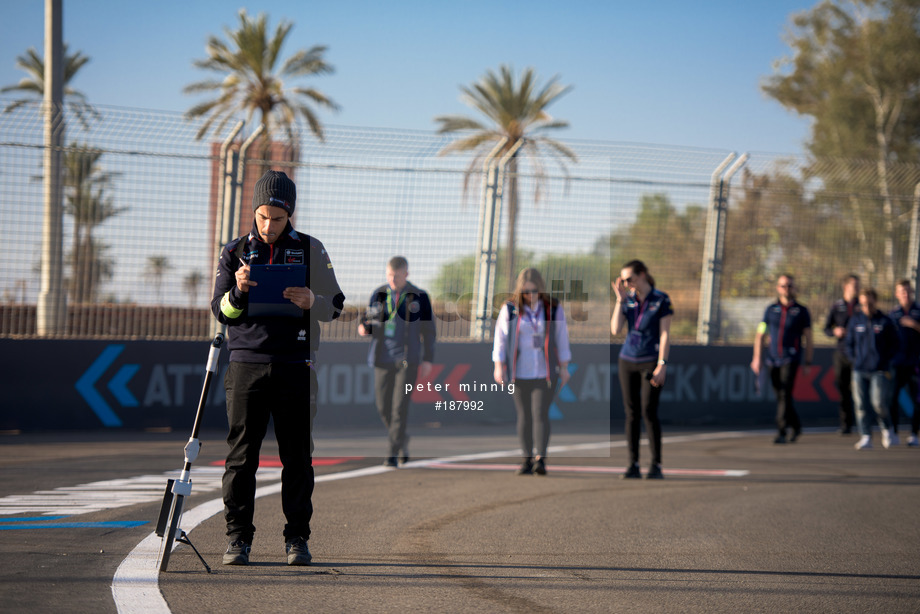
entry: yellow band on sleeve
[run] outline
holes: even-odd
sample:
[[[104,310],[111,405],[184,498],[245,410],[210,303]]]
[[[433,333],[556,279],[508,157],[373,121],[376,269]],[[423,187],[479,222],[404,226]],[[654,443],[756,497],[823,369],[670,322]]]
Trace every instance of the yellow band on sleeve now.
[[[229,291],[221,298],[220,307],[221,311],[227,318],[234,319],[239,317],[243,314],[243,309],[237,308],[232,305],[230,301],[230,293]]]
[[[757,333],[759,334],[763,334],[767,332],[767,323],[762,321],[758,324],[757,329]]]

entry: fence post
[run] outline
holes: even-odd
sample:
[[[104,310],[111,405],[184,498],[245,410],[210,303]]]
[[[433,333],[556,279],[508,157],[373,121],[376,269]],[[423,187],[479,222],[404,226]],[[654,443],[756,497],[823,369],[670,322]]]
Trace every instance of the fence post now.
[[[215,271],[223,246],[227,241],[224,240],[229,217],[227,211],[228,207],[227,198],[232,199],[233,184],[236,171],[236,153],[231,151],[231,145],[243,127],[245,122],[241,120],[234,127],[221,145],[218,163],[219,176],[217,197],[214,216],[215,222],[213,241],[213,252],[214,256],[211,271]],[[210,318],[209,336],[213,337],[218,332],[223,332],[224,325],[220,324],[215,318]]]
[[[912,281],[915,297],[920,285],[920,182],[915,185],[911,222],[907,261],[907,278]]]
[[[235,174],[232,178],[232,189],[228,209],[229,223],[225,230],[227,234],[226,241],[228,242],[240,234],[248,232],[248,228],[239,228],[239,220],[244,194],[243,195],[248,149],[265,129],[264,124],[260,124],[242,144],[236,158]]]
[[[44,53],[45,62],[44,77],[45,88],[43,97],[44,125],[43,183],[44,195],[41,256],[40,287],[36,309],[36,329],[39,336],[65,333],[67,324],[66,296],[63,285],[63,258],[62,153],[65,129],[63,102],[63,83],[62,0],[45,0]]]
[[[746,153],[739,157],[728,170],[724,171],[727,165],[734,159],[736,154],[732,153],[717,167],[712,176],[710,195],[710,207],[707,219],[707,225],[701,281],[697,336],[697,342],[704,345],[710,345],[717,339],[720,329],[719,315],[720,305],[719,301],[724,248],[725,225],[727,216],[729,187],[732,176],[744,165],[748,158]]]
[[[497,162],[495,158],[507,142],[507,138],[502,138],[486,157],[482,165],[483,175],[478,232],[474,266],[474,284],[471,305],[471,317],[470,338],[477,341],[485,341],[490,330],[491,318],[491,305],[489,299],[490,289],[495,274],[497,243],[495,235],[496,226],[494,213],[497,190]]]

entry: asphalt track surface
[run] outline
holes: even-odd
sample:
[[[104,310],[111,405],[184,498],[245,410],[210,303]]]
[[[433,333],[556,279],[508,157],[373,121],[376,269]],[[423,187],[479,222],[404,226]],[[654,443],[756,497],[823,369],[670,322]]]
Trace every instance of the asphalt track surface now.
[[[278,469],[265,466],[256,513],[257,532],[249,567],[223,567],[220,560],[226,545],[217,485],[224,448],[220,433],[205,433],[182,525],[214,571],[209,575],[187,545],[174,550],[167,573],[150,573],[149,550],[159,542],[151,536],[167,474],[182,466],[182,434],[127,434],[9,435],[0,437],[0,593],[3,612],[409,612],[920,612],[920,449],[903,446],[856,452],[853,438],[808,430],[796,444],[774,446],[767,432],[665,431],[665,480],[620,480],[626,457],[621,436],[610,442],[589,433],[556,434],[551,443],[565,448],[551,456],[548,477],[513,475],[515,439],[509,427],[452,436],[416,431],[414,441],[442,450],[443,463],[421,458],[405,469],[383,469],[378,458],[337,459],[318,466],[310,568],[287,567],[283,553]],[[382,444],[380,432],[317,441],[318,450],[373,449]],[[267,461],[277,453],[270,436],[263,451]]]

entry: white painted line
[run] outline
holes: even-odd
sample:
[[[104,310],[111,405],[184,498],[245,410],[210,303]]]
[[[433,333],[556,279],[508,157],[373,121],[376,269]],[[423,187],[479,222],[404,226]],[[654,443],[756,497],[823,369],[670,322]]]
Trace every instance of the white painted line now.
[[[77,515],[160,500],[163,496],[167,479],[178,477],[178,470],[156,475],[146,475],[94,482],[80,485],[39,491],[25,495],[12,495],[0,498],[0,516],[30,513],[49,515]],[[221,489],[223,467],[202,467],[192,470],[192,479],[195,492],[207,492]],[[273,481],[280,479],[281,468],[260,469],[258,479]]]
[[[466,463],[444,462],[446,463],[428,463],[422,467],[433,469],[444,469],[494,471],[515,471],[520,465],[512,464]],[[583,473],[606,474],[620,474],[626,471],[626,467],[592,466],[553,464],[549,468],[550,473]],[[742,477],[748,475],[750,471],[744,470],[706,469],[663,469],[665,475],[707,476],[724,477]]]
[[[134,548],[117,568],[111,587],[113,598],[118,612],[124,614],[172,614],[158,587],[159,574],[156,564],[160,540],[155,533],[151,533]],[[221,512],[223,508],[222,499],[214,499],[201,504],[183,514],[180,525],[183,530],[190,532],[203,521]],[[461,462],[520,455],[520,451],[515,449],[422,460],[408,462],[404,467],[420,467],[455,462]],[[315,478],[316,482],[334,481],[380,474],[397,469],[380,465],[354,470],[321,475]],[[700,441],[742,437],[760,433],[754,432],[730,432],[668,437],[663,438],[663,443],[672,443],[682,441]],[[566,452],[607,447],[626,447],[626,441],[608,442],[610,441],[549,447],[548,453],[560,454]],[[281,493],[281,482],[257,488],[256,498]]]

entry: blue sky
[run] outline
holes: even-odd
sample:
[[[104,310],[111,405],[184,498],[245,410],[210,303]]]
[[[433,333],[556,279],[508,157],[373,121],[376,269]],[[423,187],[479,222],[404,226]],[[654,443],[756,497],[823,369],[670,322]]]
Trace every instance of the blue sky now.
[[[532,65],[544,81],[554,75],[574,89],[549,109],[555,117],[570,121],[571,128],[556,134],[559,138],[605,140],[764,152],[799,153],[808,134],[808,121],[790,113],[760,93],[759,84],[788,49],[782,39],[792,13],[812,8],[816,0],[662,0],[658,1],[562,0],[421,1],[416,0],[312,2],[290,1],[237,3],[214,0],[158,0],[150,3],[119,0],[64,0],[64,39],[93,59],[72,83],[95,104],[184,112],[199,99],[182,94],[184,85],[210,76],[192,67],[192,60],[205,57],[205,38],[237,24],[237,9],[245,6],[250,13],[268,12],[273,26],[283,17],[295,23],[285,54],[320,43],[329,46],[327,58],[337,72],[309,81],[341,104],[341,112],[320,114],[325,124],[434,131],[433,117],[443,114],[475,114],[459,101],[459,86],[476,81],[485,71],[507,62],[517,70]],[[0,85],[14,84],[24,75],[14,67],[15,57],[31,46],[43,50],[43,1],[4,2],[0,27]]]

